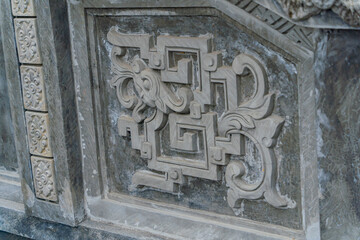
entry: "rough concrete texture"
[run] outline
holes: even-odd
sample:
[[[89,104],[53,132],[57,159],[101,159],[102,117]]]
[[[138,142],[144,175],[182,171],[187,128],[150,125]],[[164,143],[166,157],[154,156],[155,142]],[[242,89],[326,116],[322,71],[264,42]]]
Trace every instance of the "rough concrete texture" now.
[[[320,204],[321,234],[323,239],[360,239],[360,96],[360,32],[339,30],[325,32],[319,44],[316,67],[318,71],[317,86],[317,136],[319,169],[318,169],[320,188]]]

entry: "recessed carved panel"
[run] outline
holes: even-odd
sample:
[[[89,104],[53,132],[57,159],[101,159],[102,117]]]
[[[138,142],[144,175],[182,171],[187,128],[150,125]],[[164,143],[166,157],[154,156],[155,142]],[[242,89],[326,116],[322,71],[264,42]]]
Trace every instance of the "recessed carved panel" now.
[[[39,113],[28,111],[25,113],[26,117],[26,121],[30,151],[31,154],[48,157],[52,157],[52,153],[50,144],[49,135],[49,121],[47,113]]]
[[[34,0],[12,0],[12,11],[14,16],[35,16],[34,5]]]
[[[23,18],[14,19],[16,39],[19,59],[20,63],[24,63],[41,64],[41,59],[39,49],[39,44],[37,38],[36,22],[35,19]]]
[[[23,94],[24,108],[30,110],[45,111],[47,110],[45,94],[43,74],[42,67],[24,66],[20,66],[22,83],[23,90]]]
[[[35,189],[35,193],[37,198],[43,199],[51,201],[57,201],[57,194],[55,186],[54,169],[54,160],[52,159],[47,158],[43,158],[32,156],[31,159],[32,168],[34,185]]]
[[[174,191],[186,185],[189,177],[218,181],[224,178],[229,189],[226,197],[229,205],[236,210],[241,199],[264,199],[275,207],[289,207],[290,202],[281,196],[276,188],[277,168],[277,161],[274,149],[285,119],[273,113],[275,101],[275,93],[269,93],[266,69],[254,56],[241,53],[234,58],[231,66],[223,65],[222,52],[215,50],[214,37],[210,34],[198,37],[159,36],[155,40],[152,35],[142,34],[123,34],[112,28],[106,38],[113,45],[111,54],[113,78],[110,83],[116,90],[118,99],[122,106],[132,111],[131,116],[123,114],[118,118],[118,131],[121,136],[131,136],[131,147],[140,151],[142,158],[147,160],[148,170],[137,170],[132,177],[132,185],[137,188],[146,187],[156,188],[165,191]],[[260,180],[254,183],[244,180],[249,173],[245,162],[246,150],[245,138],[252,142],[261,160],[261,169]],[[250,75],[254,78],[254,90],[247,101],[243,101],[239,89],[240,79]],[[215,85],[222,85],[226,102],[221,115],[212,110],[216,103],[216,92]],[[139,55],[130,58],[128,52],[130,48],[140,49]],[[167,127],[170,141],[164,144],[163,133]],[[167,154],[168,151],[181,153],[181,155]]]

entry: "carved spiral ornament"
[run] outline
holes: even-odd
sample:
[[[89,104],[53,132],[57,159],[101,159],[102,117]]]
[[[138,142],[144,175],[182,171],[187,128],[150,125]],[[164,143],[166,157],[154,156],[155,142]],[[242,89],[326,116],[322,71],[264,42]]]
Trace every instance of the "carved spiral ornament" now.
[[[119,116],[118,123],[119,134],[126,137],[130,131],[132,148],[140,150],[141,157],[148,160],[148,170],[137,170],[133,176],[132,183],[135,187],[150,187],[176,193],[180,186],[186,184],[188,176],[218,181],[222,179],[223,169],[225,169],[225,178],[228,189],[227,201],[232,208],[237,208],[242,199],[258,199],[263,198],[274,207],[287,207],[289,203],[276,191],[277,161],[274,151],[277,139],[284,123],[284,119],[272,113],[274,108],[275,94],[269,93],[267,75],[265,69],[257,59],[247,54],[241,54],[235,57],[231,67],[222,65],[222,56],[220,52],[214,52],[213,39],[211,35],[199,37],[158,36],[156,47],[152,35],[136,35],[119,33],[113,27],[108,34],[108,40],[113,46],[111,56],[113,77],[110,83],[116,90],[119,102],[126,108],[132,110],[132,116]],[[245,155],[245,139],[251,141],[259,153],[263,173],[258,181],[250,183],[243,178],[249,173],[243,160]],[[165,155],[161,150],[160,135],[165,126],[169,127],[170,148],[176,151],[195,153],[201,150],[205,152],[204,159],[191,159]],[[239,104],[238,78],[249,72],[253,75],[255,86],[254,92],[249,101]],[[209,111],[214,104],[214,83],[224,84],[224,93],[227,104],[220,118],[216,112]],[[127,52],[127,48],[139,48],[139,55],[131,58]],[[145,116],[144,111],[149,108],[154,110],[151,116]],[[199,149],[199,141],[203,141],[203,149]],[[176,54],[184,57],[173,59]],[[140,134],[141,124],[144,132]],[[240,157],[233,159],[231,155]]]

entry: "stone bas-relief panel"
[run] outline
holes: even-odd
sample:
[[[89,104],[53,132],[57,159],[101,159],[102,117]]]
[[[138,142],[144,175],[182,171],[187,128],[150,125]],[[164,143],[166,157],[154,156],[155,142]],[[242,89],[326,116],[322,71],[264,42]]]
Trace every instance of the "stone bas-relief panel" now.
[[[136,171],[132,178],[132,184],[136,187],[151,187],[176,193],[178,187],[187,184],[187,176],[218,181],[222,179],[221,170],[226,165],[225,178],[228,187],[227,199],[230,206],[237,209],[241,199],[259,199],[264,197],[266,201],[275,207],[288,207],[289,203],[281,197],[275,188],[277,175],[277,161],[273,149],[285,120],[277,115],[272,115],[275,95],[268,92],[267,75],[263,66],[254,57],[244,54],[236,55],[231,67],[222,66],[222,54],[213,50],[213,36],[189,37],[157,36],[157,45],[152,47],[154,40],[151,35],[123,34],[111,29],[108,34],[108,41],[114,45],[112,51],[112,70],[114,76],[110,84],[116,88],[119,101],[124,107],[132,110],[132,114],[119,117],[118,122],[119,134],[125,137],[130,134],[133,148],[141,151],[141,157],[148,160],[148,168],[155,171],[142,170]],[[261,162],[261,178],[254,185],[243,180],[249,171],[244,160],[229,160],[231,155],[245,157],[245,136],[251,139],[260,154],[257,160]],[[160,133],[167,123],[170,129],[170,148],[189,153],[200,152],[200,143],[204,154],[200,159],[174,156],[164,154],[160,138]],[[223,79],[224,90],[223,95],[228,103],[223,114],[217,122],[217,113],[207,111],[208,107],[215,104],[211,81]],[[254,93],[248,101],[240,104],[238,88],[241,76],[248,75],[250,71],[254,79]],[[140,48],[140,58],[136,57],[131,61],[126,61],[127,48]],[[184,84],[175,91],[171,90],[171,82]],[[196,71],[200,72],[197,87],[193,75]],[[149,108],[155,111],[148,117],[143,113]],[[194,67],[193,61],[197,61],[197,68]],[[197,56],[188,58],[189,53]],[[132,83],[133,89],[127,88]],[[144,59],[150,60],[148,65]],[[143,128],[142,134],[139,128]]]
[[[14,16],[35,16],[34,1],[35,0],[13,0],[11,1],[12,5],[12,12]]]
[[[53,159],[46,158],[42,158],[33,156],[31,158],[31,162],[33,174],[33,177],[35,188],[36,197],[39,198],[52,201],[57,201],[57,195],[55,187],[54,166],[54,164]]]
[[[42,67],[26,66],[21,66],[20,68],[22,84],[23,92],[23,97],[24,105],[25,109],[39,111],[46,111],[47,109],[45,96],[44,81],[43,76]]]
[[[106,159],[110,192],[124,193],[149,199],[230,215],[236,215],[255,220],[267,222],[300,229],[301,219],[297,111],[297,87],[295,66],[275,52],[261,44],[235,26],[218,17],[203,16],[129,17],[96,18],[99,53],[99,76]],[[254,119],[250,115],[238,121],[238,125],[232,127],[232,115],[242,115],[241,105],[250,109],[263,106],[262,113]],[[152,99],[146,93],[154,84],[158,84],[157,100]],[[141,85],[128,80],[143,73]],[[156,40],[153,45],[142,44],[152,37]],[[270,134],[256,139],[256,131],[263,128],[260,134]],[[252,129],[252,134],[239,133],[245,129]],[[111,69],[112,64],[126,66]],[[221,119],[226,119],[229,114],[229,119],[219,126]],[[150,132],[147,142],[143,132]],[[242,64],[246,65],[250,70],[240,69]],[[146,122],[154,116],[153,125]],[[264,196],[266,191],[277,196]],[[234,130],[233,138],[228,134],[229,130]],[[115,75],[123,79],[117,82]],[[265,151],[268,156],[261,158]],[[240,193],[239,188],[246,190]],[[157,51],[152,50],[156,45]]]
[[[37,38],[37,34],[36,23],[35,19],[25,18],[18,18],[14,20],[15,31],[18,53],[20,63],[39,64],[41,63],[39,48],[39,44]]]
[[[29,145],[30,149],[30,153],[36,155],[48,157],[52,157],[52,153],[50,144],[49,135],[49,119],[47,113],[39,113],[28,111],[25,114],[26,118],[26,122],[28,134]]]

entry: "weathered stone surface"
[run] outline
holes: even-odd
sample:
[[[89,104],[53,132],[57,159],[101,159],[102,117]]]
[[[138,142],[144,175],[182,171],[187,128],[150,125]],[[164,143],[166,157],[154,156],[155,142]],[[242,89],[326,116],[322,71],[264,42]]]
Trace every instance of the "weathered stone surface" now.
[[[320,210],[322,239],[358,239],[360,235],[360,157],[360,87],[360,47],[359,43],[360,33],[352,31],[342,31],[332,31],[325,33],[319,45],[317,62],[315,66],[318,70],[317,91],[317,140],[319,168],[318,172],[320,187]]]
[[[5,69],[5,61],[3,51],[1,28],[0,30],[0,113],[1,111],[0,120],[0,168],[4,168],[11,171],[15,171],[18,167],[14,140],[14,133],[12,121],[11,116],[11,112],[9,99],[8,88]]]

